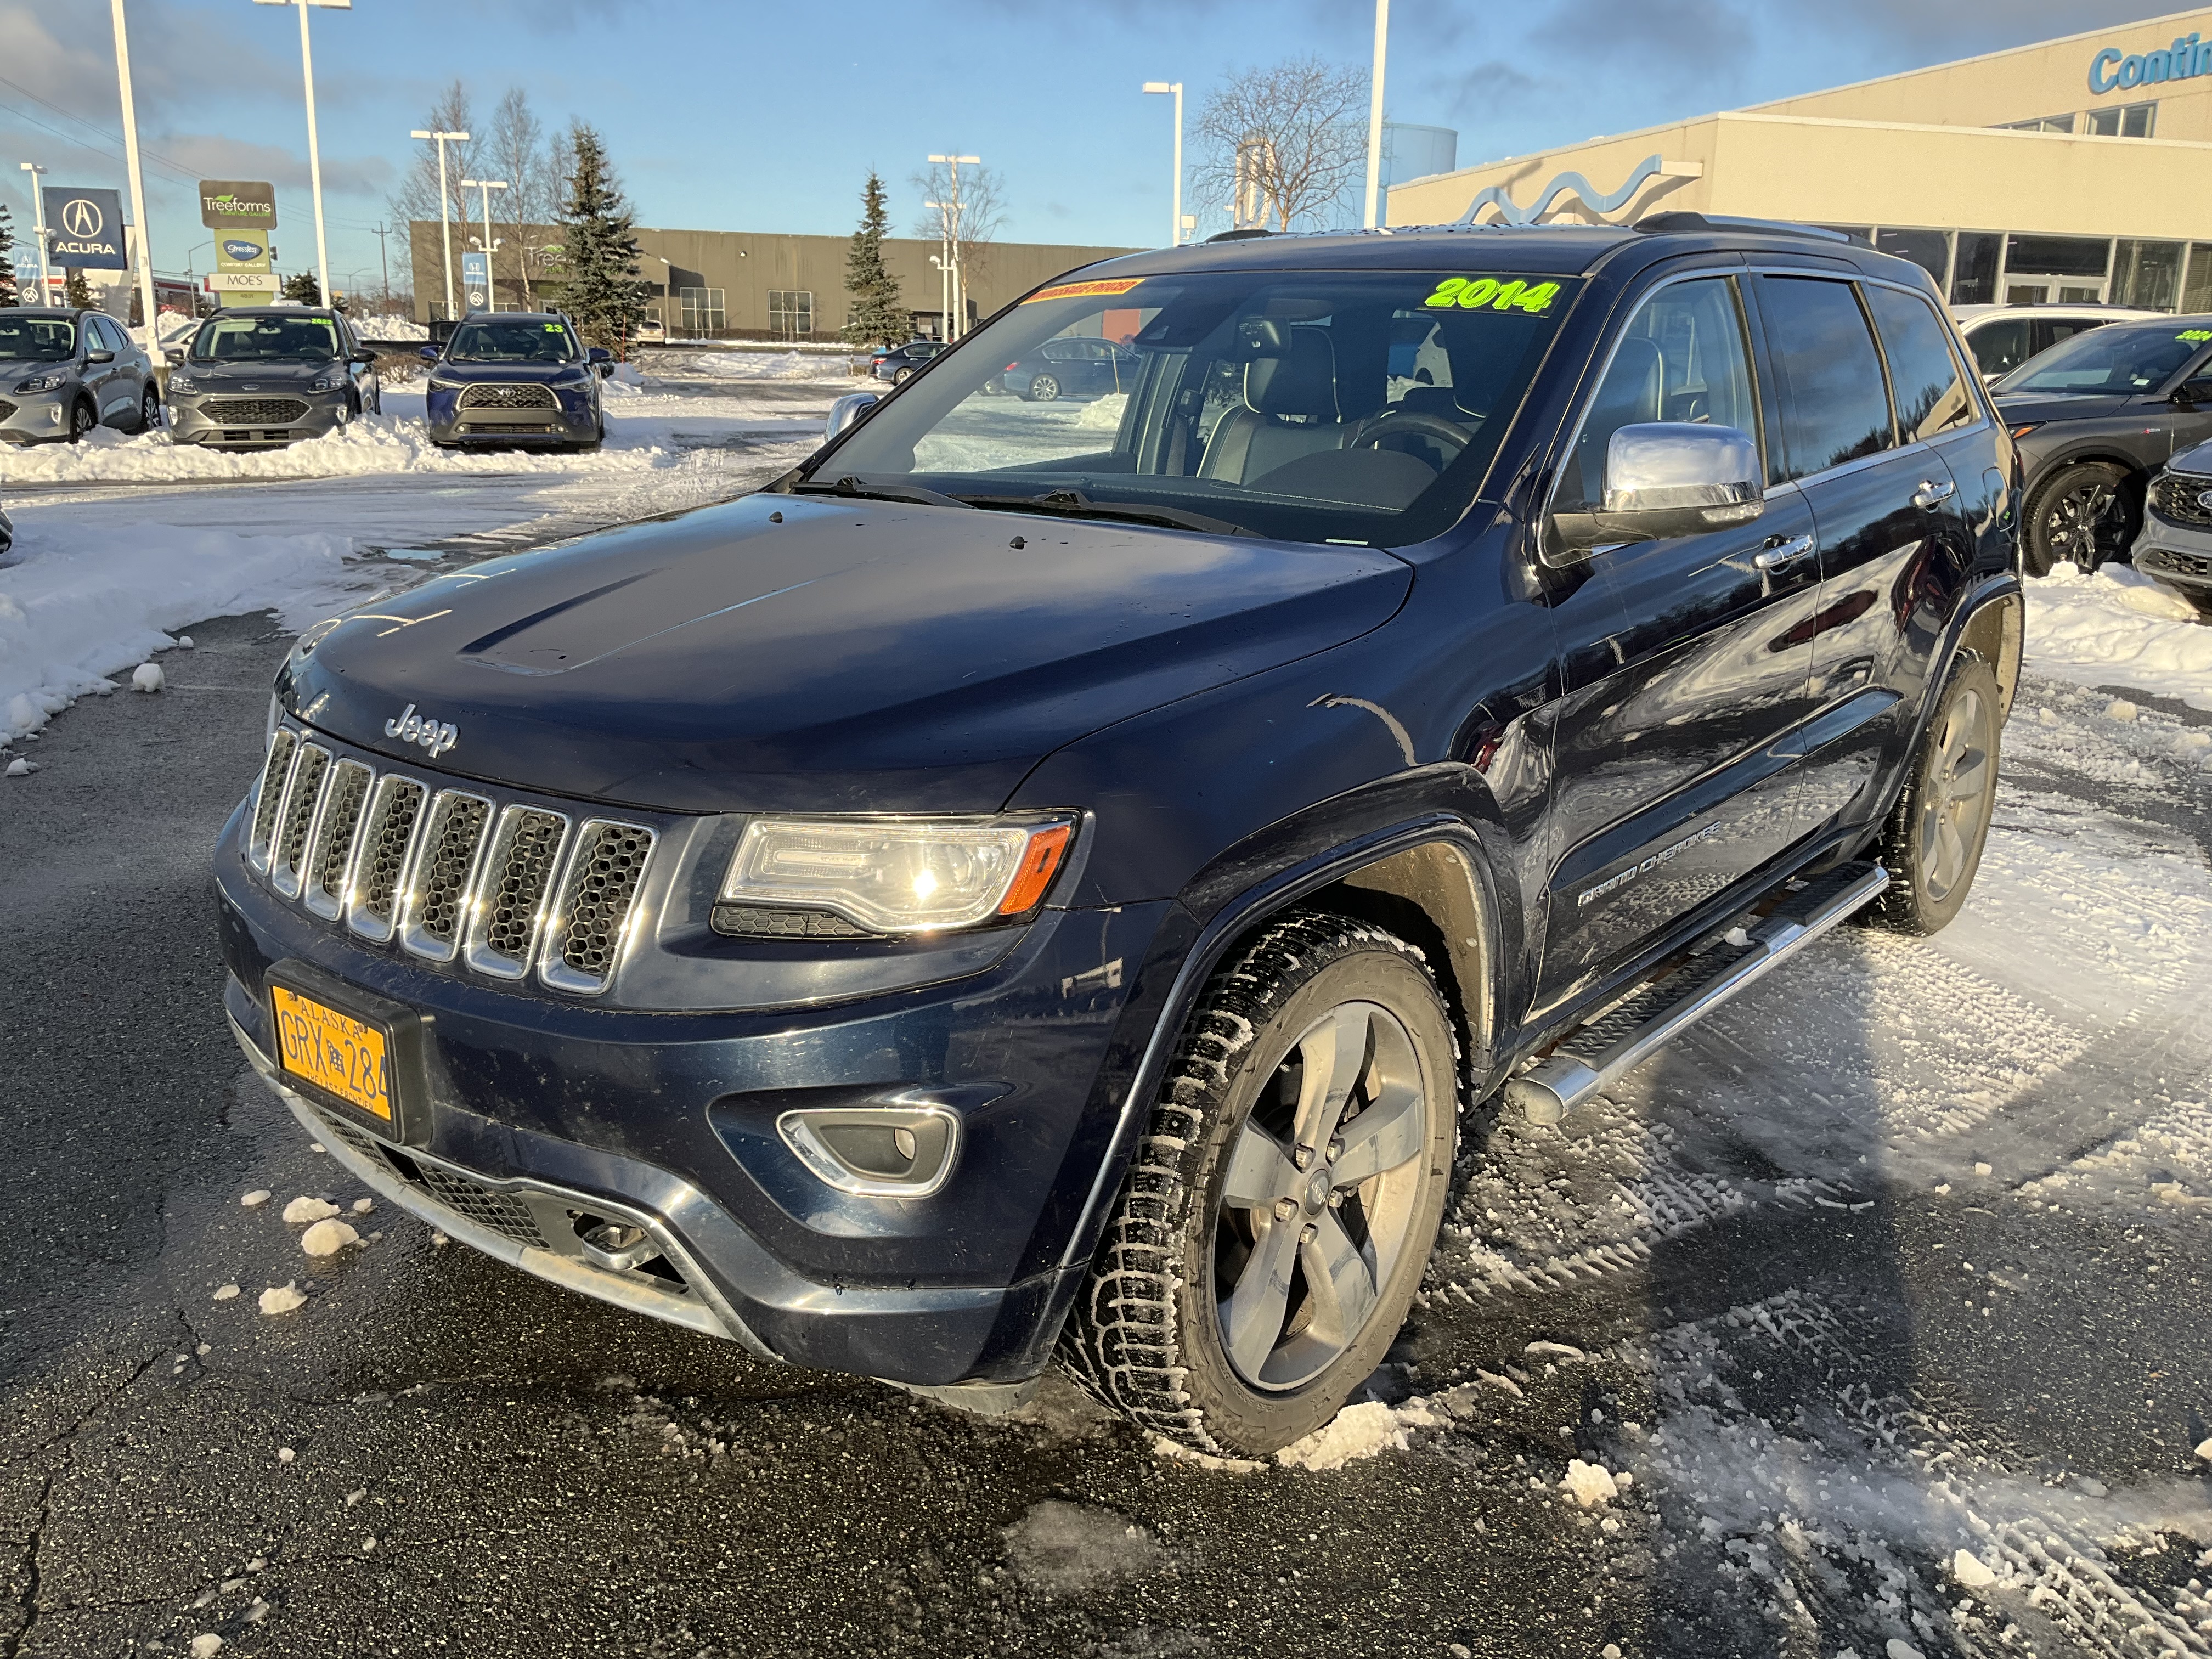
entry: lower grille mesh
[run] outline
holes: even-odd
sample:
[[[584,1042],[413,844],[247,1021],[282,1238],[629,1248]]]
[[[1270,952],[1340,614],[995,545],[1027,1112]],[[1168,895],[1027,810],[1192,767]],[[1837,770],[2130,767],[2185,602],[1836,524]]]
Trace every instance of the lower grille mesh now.
[[[2212,477],[2166,474],[2157,478],[2151,488],[2149,503],[2154,512],[2173,522],[2198,526],[2212,526],[2212,508],[2208,508],[2198,498],[2212,491]]]
[[[465,1218],[525,1247],[544,1249],[550,1248],[526,1203],[513,1194],[498,1191],[432,1165],[418,1165],[422,1183],[439,1201]]]
[[[206,400],[199,407],[199,413],[212,422],[258,427],[290,424],[305,417],[308,406],[301,400],[285,398],[221,398]]]

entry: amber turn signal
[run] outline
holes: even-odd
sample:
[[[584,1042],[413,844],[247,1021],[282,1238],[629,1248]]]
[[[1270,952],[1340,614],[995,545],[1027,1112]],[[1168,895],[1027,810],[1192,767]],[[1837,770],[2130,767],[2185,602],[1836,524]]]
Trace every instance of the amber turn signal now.
[[[1023,855],[1019,871],[1000,906],[998,914],[1003,916],[1018,915],[1034,908],[1042,899],[1061,861],[1072,836],[1072,827],[1061,823],[1034,832]]]

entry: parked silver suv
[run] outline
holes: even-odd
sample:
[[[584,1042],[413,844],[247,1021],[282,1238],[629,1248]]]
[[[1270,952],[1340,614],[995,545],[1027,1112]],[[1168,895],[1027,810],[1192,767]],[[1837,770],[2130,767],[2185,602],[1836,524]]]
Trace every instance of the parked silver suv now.
[[[172,348],[167,404],[173,443],[241,448],[277,447],[344,426],[366,412],[380,412],[380,383],[373,368],[376,355],[362,348],[343,314],[333,310],[294,307],[226,308],[202,325],[187,349]]]
[[[48,441],[76,441],[99,423],[135,432],[159,426],[162,410],[152,360],[118,322],[100,313],[66,308],[0,307],[0,440],[21,445]]]

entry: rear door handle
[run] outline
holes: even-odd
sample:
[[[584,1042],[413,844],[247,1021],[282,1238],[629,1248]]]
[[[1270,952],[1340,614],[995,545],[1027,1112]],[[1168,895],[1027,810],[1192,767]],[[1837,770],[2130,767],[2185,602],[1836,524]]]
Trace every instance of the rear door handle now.
[[[1941,482],[1923,480],[1916,490],[1912,498],[1915,505],[1925,510],[1933,508],[1955,494],[1955,483],[1948,480]]]
[[[1813,553],[1816,545],[1814,537],[1808,534],[1789,539],[1775,538],[1754,555],[1753,562],[1756,568],[1764,573],[1774,573],[1784,569]]]

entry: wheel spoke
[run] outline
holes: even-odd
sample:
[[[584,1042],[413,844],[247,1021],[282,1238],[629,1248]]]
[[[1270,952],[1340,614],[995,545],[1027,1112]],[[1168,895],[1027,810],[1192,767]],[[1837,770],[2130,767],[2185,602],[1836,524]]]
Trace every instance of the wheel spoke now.
[[[1965,842],[1954,827],[1946,816],[1938,819],[1937,855],[1932,866],[1937,882],[1947,888],[1964,867],[1966,857]]]
[[[1342,1346],[1350,1345],[1358,1336],[1378,1298],[1372,1267],[1334,1212],[1319,1217],[1315,1240],[1301,1247],[1308,1284],[1315,1300],[1315,1317],[1309,1330]]]
[[[1291,1194],[1300,1182],[1299,1173],[1283,1148],[1272,1135],[1248,1119],[1232,1151],[1225,1176],[1224,1202],[1230,1207],[1242,1209],[1270,1208],[1278,1198]]]
[[[1256,1379],[1282,1332],[1300,1229],[1297,1221],[1268,1220],[1231,1295],[1219,1304],[1225,1349],[1236,1367],[1248,1378]]]
[[[1319,1148],[1331,1136],[1364,1066],[1371,1019],[1367,1005],[1349,1002],[1339,1007],[1300,1040],[1303,1075],[1293,1128],[1298,1145]]]
[[[1951,774],[1947,794],[1953,802],[1978,800],[1986,787],[1988,759],[1986,751],[1969,749]]]
[[[1340,1189],[1353,1188],[1418,1156],[1427,1132],[1423,1097],[1416,1087],[1401,1085],[1387,1089],[1381,1097],[1342,1128],[1342,1150],[1331,1171],[1332,1185]]]

